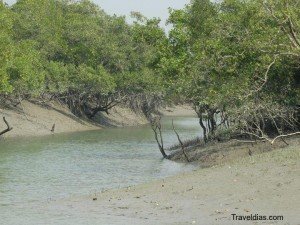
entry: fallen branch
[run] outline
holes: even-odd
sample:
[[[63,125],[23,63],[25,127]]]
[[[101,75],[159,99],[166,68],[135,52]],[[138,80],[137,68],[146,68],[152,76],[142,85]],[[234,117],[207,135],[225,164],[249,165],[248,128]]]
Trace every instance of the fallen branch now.
[[[283,139],[283,137],[287,137],[291,136],[300,135],[300,132],[298,132],[282,135],[277,136],[273,139],[271,139],[265,136],[260,136],[253,133],[247,132],[245,134],[251,135],[261,140],[265,140],[269,142],[272,146],[274,144],[276,140],[280,138],[281,139]]]
[[[279,138],[283,139],[281,138],[290,136],[299,135],[300,135],[300,132],[294,132],[296,133],[292,133],[284,135],[280,135],[274,138],[271,142],[272,145],[278,138]]]
[[[3,120],[6,125],[7,125],[7,129],[4,130],[0,132],[0,136],[12,130],[13,128],[10,126],[5,117],[3,117]]]

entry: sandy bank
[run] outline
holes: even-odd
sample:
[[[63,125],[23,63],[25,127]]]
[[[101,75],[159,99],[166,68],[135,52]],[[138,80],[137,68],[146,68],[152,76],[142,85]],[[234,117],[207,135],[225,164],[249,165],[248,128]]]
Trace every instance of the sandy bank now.
[[[98,113],[95,119],[99,124],[105,127],[120,127],[137,126],[145,124],[149,123],[148,122],[148,121],[144,114],[141,112],[135,112],[131,109],[127,107],[120,105],[118,105],[109,110],[109,115],[104,112],[102,112]]]
[[[68,108],[56,102],[52,102],[44,106],[32,103],[27,101],[23,101],[22,105],[9,109],[0,109],[0,117],[5,116],[7,120],[13,128],[13,130],[5,134],[4,137],[34,136],[48,135],[52,133],[51,130],[54,123],[55,125],[55,133],[71,132],[100,129],[98,127],[80,119],[75,116],[70,112]],[[1,118],[0,125],[0,130],[4,129],[5,125]]]
[[[183,105],[168,106],[159,110],[160,113],[165,116],[172,116],[174,117],[179,116],[183,116],[196,117],[197,115],[190,105],[185,104]]]
[[[95,221],[95,224],[174,224],[202,224],[206,225],[223,224],[298,224],[299,220],[300,194],[299,187],[300,163],[299,138],[297,143],[285,148],[237,160],[232,163],[183,174],[163,180],[120,190],[113,190],[93,195],[50,202],[42,208],[50,213],[54,213],[59,209],[63,210],[61,216],[69,216],[70,221]],[[273,215],[284,216],[284,221],[233,221],[231,214],[244,215],[258,214],[268,216]]]
[[[136,126],[149,123],[145,116],[140,112],[135,112],[127,107],[123,106],[116,106],[109,111],[109,115],[103,112],[98,114],[95,119],[98,123],[95,123],[76,117],[66,106],[54,101],[44,104],[39,104],[27,101],[22,101],[22,104],[16,107],[6,108],[0,108],[0,130],[6,129],[6,126],[2,120],[2,117],[5,116],[7,120],[14,129],[10,132],[6,133],[3,137],[18,137],[22,136],[26,137],[33,136],[39,136],[50,135],[53,124],[55,124],[55,134],[67,132],[75,132],[100,129],[106,127],[115,127]],[[161,114],[165,116],[194,116],[194,112],[191,107],[185,105],[181,106],[168,107],[160,111]]]
[[[50,135],[53,124],[55,124],[55,134],[66,132],[72,132],[92,130],[100,129],[107,126],[134,126],[148,123],[147,119],[141,114],[136,113],[125,107],[117,106],[110,110],[109,115],[102,113],[96,117],[100,124],[93,123],[79,118],[72,114],[66,106],[56,102],[51,102],[43,105],[27,101],[22,101],[22,105],[18,105],[17,107],[7,108],[0,108],[0,130],[6,129],[6,126],[2,120],[2,117],[5,116],[10,125],[13,127],[13,130],[3,135],[4,138],[8,137],[33,136],[37,136]]]

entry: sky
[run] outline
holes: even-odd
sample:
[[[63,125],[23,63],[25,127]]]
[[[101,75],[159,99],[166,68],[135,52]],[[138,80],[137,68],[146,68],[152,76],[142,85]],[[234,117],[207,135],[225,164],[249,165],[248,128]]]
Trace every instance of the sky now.
[[[161,25],[165,28],[165,22],[168,17],[168,8],[170,7],[176,9],[183,8],[185,4],[189,3],[189,0],[93,0],[93,2],[97,4],[107,13],[111,15],[115,14],[120,16],[125,14],[130,22],[130,11],[136,11],[140,12],[147,17],[151,18],[154,17],[158,17],[162,19]],[[12,4],[16,2],[16,0],[4,0],[7,4]]]

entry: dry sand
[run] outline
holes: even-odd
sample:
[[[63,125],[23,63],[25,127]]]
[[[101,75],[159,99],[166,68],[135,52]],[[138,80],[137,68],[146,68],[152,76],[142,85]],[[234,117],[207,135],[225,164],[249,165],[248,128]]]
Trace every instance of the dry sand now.
[[[203,169],[199,169],[193,172],[183,174],[163,180],[118,190],[111,190],[93,195],[50,202],[41,209],[50,212],[62,209],[61,216],[67,216],[78,223],[94,219],[95,224],[140,224],[172,224],[177,225],[182,224],[201,224],[205,225],[224,224],[232,225],[239,224],[270,224],[297,225],[300,221],[299,213],[300,205],[300,183],[299,178],[300,170],[300,143],[299,138],[297,143],[285,148],[237,160],[229,164]],[[284,221],[233,221],[231,214],[235,214],[244,216],[257,214],[266,216],[275,215],[284,215]]]

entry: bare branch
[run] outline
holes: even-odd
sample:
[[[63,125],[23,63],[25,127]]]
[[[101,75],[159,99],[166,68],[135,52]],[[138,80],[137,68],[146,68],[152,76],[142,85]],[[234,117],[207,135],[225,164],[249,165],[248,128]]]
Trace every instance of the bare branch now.
[[[248,95],[245,96],[248,97],[262,90],[263,88],[266,84],[268,80],[268,75],[271,68],[275,63],[277,58],[277,55],[275,55],[274,59],[268,66],[266,71],[264,75],[264,78],[260,79],[264,82],[261,85],[254,90],[250,91]]]
[[[294,42],[297,46],[297,48],[300,48],[300,43],[298,39],[297,38],[296,31],[295,33],[294,26],[290,17],[288,17],[288,25],[290,32],[291,35],[294,41]]]
[[[173,130],[175,133],[180,144],[184,155],[188,163],[189,161],[190,163],[190,161],[186,153],[184,145],[182,141],[181,140],[179,135],[175,129],[173,119],[172,120],[172,126]]]
[[[3,120],[7,127],[8,128],[0,132],[0,136],[12,130],[13,128],[10,126],[5,117],[3,117]]]
[[[300,132],[294,132],[296,133],[292,133],[284,135],[280,135],[274,138],[271,142],[271,144],[275,144],[273,143],[279,138],[287,137],[291,136],[300,135]]]
[[[277,136],[273,139],[271,139],[264,135],[265,136],[260,136],[250,132],[243,132],[246,134],[251,135],[261,140],[265,140],[269,142],[272,146],[275,142],[275,141],[284,137],[286,137],[298,135],[300,134],[300,132],[298,132],[282,135]]]
[[[162,134],[161,125],[161,121],[160,123],[161,118],[159,116],[151,119],[150,118],[150,122],[152,130],[153,130],[155,139],[158,145],[160,151],[164,158],[168,158],[168,156],[165,152],[164,147]]]

